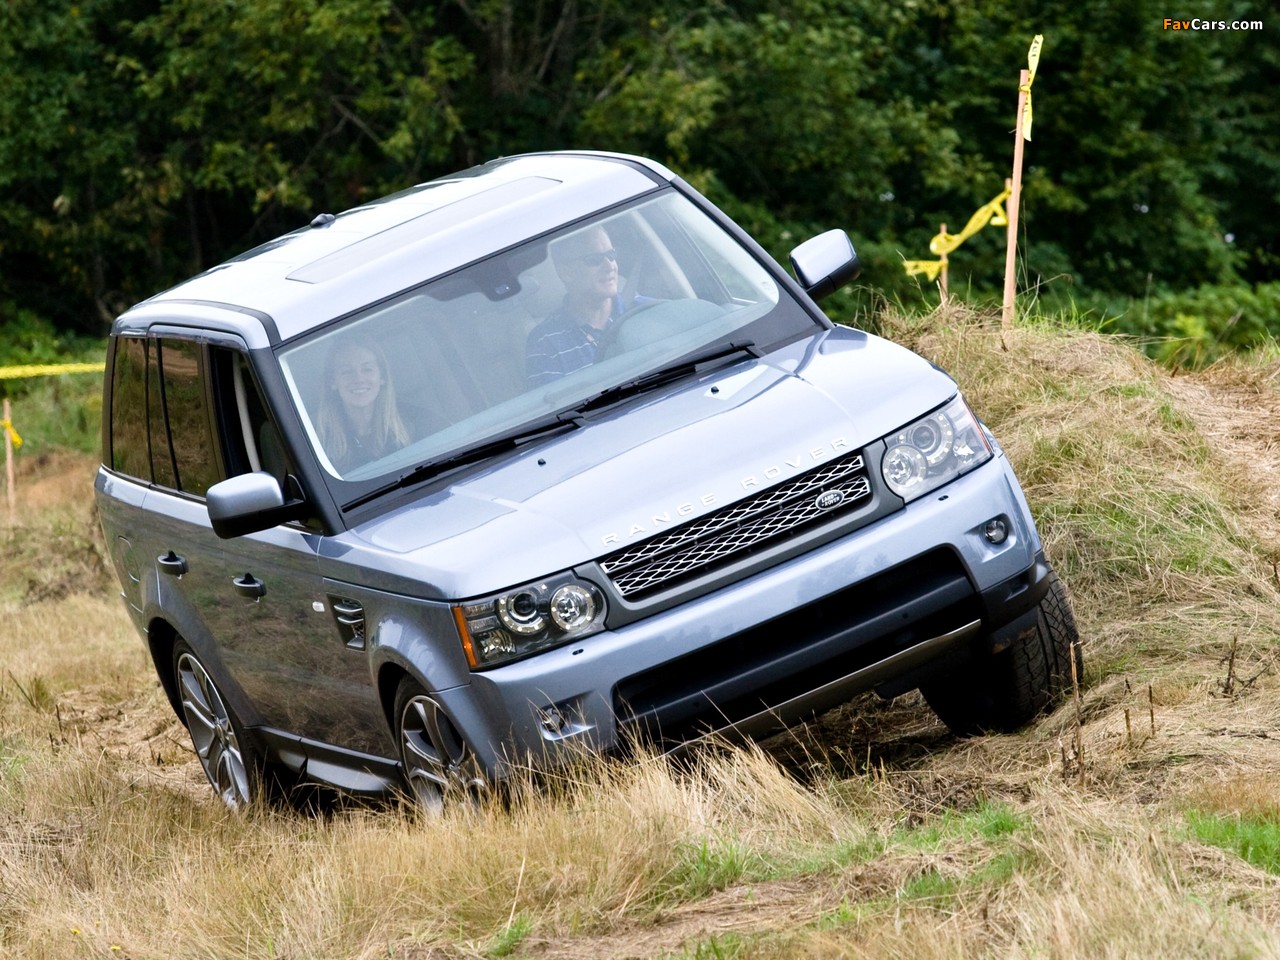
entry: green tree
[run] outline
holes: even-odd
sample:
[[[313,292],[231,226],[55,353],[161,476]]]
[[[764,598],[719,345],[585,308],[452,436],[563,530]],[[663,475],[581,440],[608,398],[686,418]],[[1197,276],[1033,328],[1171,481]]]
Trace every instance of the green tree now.
[[[911,34],[915,15],[862,0],[804,0],[797,4],[755,3],[754,9],[715,7],[672,18],[653,17],[622,46],[593,54],[584,68],[606,94],[584,107],[578,133],[585,141],[657,156],[703,187],[780,255],[803,234],[825,226],[847,226],[856,236],[877,238],[886,248],[913,229],[927,243],[927,231],[915,228],[920,210],[912,204],[933,189],[952,187],[960,177],[957,134],[946,125],[946,112],[895,81],[904,69],[895,51]],[[899,258],[890,251],[895,272]]]
[[[1256,283],[1280,281],[1280,232],[1276,224],[1276,198],[1280,196],[1280,101],[1274,92],[1280,88],[1280,44],[1277,40],[1273,12],[1269,17],[1257,4],[1233,2],[1217,15],[1228,20],[1263,21],[1263,31],[1234,31],[1217,38],[1224,45],[1223,63],[1230,66],[1222,89],[1216,91],[1211,105],[1218,113],[1223,152],[1207,172],[1206,190],[1225,204],[1220,219],[1237,257],[1237,269],[1247,282]],[[1280,316],[1272,316],[1273,333],[1280,329]]]
[[[1079,289],[1131,298],[1152,289],[1280,279],[1272,200],[1280,191],[1280,48],[1271,32],[1167,31],[1155,0],[1118,7],[1098,0],[1047,0],[1034,9],[1004,0],[880,2],[869,0],[666,0],[641,6],[617,0],[451,0],[427,7],[384,0],[85,0],[76,5],[10,0],[0,7],[0,297],[66,328],[95,330],[129,303],[272,236],[393,189],[500,155],[562,147],[613,149],[655,156],[702,188],[781,256],[805,234],[830,226],[847,227],[867,260],[866,282],[885,291],[909,288],[900,260],[924,257],[940,222],[955,228],[1000,190],[1010,165],[1017,74],[1034,33],[1046,35],[1024,185],[1024,264],[1030,278],[1069,274]],[[1004,259],[1002,232],[987,229],[952,257],[952,285],[999,291]],[[1245,0],[1190,0],[1181,17],[1256,19]]]
[[[88,0],[77,6],[63,7],[34,0],[13,0],[0,6],[0,256],[4,281],[0,294],[20,297],[21,305],[70,326],[92,324],[113,315],[122,301],[120,290],[129,276],[144,269],[150,234],[162,214],[136,187],[139,172],[138,139],[132,99],[122,93],[108,51],[121,42],[120,24],[133,12],[129,0]]]
[[[435,31],[430,11],[405,13],[386,0],[234,0],[214,5],[196,0],[177,0],[158,6],[99,0],[53,13],[33,0],[16,0],[0,10],[3,39],[0,96],[0,182],[8,196],[0,208],[9,241],[3,248],[6,287],[66,325],[85,321],[40,289],[57,290],[62,301],[95,303],[99,325],[142,296],[264,238],[301,225],[318,210],[347,207],[434,173],[450,159],[462,124],[452,104],[452,85],[471,74],[472,59],[454,38]]]

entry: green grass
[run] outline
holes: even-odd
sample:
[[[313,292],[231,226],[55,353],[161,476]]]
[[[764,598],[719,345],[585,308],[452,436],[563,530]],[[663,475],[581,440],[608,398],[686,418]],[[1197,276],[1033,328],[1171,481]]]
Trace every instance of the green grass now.
[[[532,931],[534,926],[533,920],[524,913],[516,913],[502,930],[495,937],[486,952],[487,956],[497,958],[511,956]]]
[[[20,394],[10,399],[12,425],[24,442],[15,450],[18,457],[34,456],[59,449],[67,449],[96,454],[100,448],[102,400],[102,375],[95,373],[44,377],[31,381]]]
[[[1231,852],[1247,862],[1270,873],[1280,875],[1280,821],[1272,817],[1255,817],[1242,814],[1231,815],[1193,810],[1187,813],[1186,820],[1191,833],[1197,840]]]
[[[962,885],[961,879],[944,875],[936,869],[930,868],[908,882],[901,890],[901,897],[906,900],[919,901],[942,907],[957,895]]]
[[[698,844],[683,844],[677,850],[676,863],[666,879],[669,885],[664,898],[675,902],[695,900],[739,882],[763,880],[778,876],[782,871],[777,864],[731,837],[718,837],[714,839],[703,838]]]
[[[17,452],[19,456],[29,456],[60,449],[96,452],[99,446],[102,398],[102,375],[97,372],[0,379],[0,398],[9,398],[12,424],[23,441]],[[0,368],[68,363],[101,363],[105,356],[106,341],[57,334],[49,324],[30,315],[21,313],[6,323],[5,336],[0,343]]]
[[[997,842],[1028,828],[1029,824],[1025,816],[1015,811],[1006,804],[983,802],[970,811],[944,810],[937,819],[924,825],[895,834],[894,840],[901,846],[924,852],[935,852],[959,840]]]
[[[710,937],[692,944],[677,954],[667,954],[661,960],[736,960],[753,954],[753,947],[760,938],[730,933]]]

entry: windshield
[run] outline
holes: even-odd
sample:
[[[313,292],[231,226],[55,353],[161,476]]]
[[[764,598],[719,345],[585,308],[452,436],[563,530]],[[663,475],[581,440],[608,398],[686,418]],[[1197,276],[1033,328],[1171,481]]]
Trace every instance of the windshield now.
[[[323,466],[344,488],[340,498],[347,500],[465,450],[533,428],[545,431],[548,419],[692,354],[705,354],[709,347],[754,341],[759,349],[812,332],[814,321],[780,289],[769,271],[691,201],[672,191],[508,250],[351,317],[281,351],[280,362],[309,440]]]

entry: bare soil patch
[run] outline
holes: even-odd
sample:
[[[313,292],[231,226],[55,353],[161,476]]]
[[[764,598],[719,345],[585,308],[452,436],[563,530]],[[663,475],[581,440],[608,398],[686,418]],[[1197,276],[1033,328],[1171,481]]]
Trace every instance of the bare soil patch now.
[[[59,709],[59,722],[64,737],[125,762],[139,781],[164,787],[187,795],[197,802],[216,802],[184,726],[174,713],[157,681],[121,701],[117,700],[119,690],[83,690],[66,699]]]

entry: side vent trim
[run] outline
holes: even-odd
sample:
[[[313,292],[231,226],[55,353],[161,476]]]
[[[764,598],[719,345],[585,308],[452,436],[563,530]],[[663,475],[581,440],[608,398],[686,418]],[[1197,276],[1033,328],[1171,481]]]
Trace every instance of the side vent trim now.
[[[330,607],[342,638],[347,647],[354,650],[362,650],[366,649],[365,616],[362,604],[348,598],[330,596]]]

